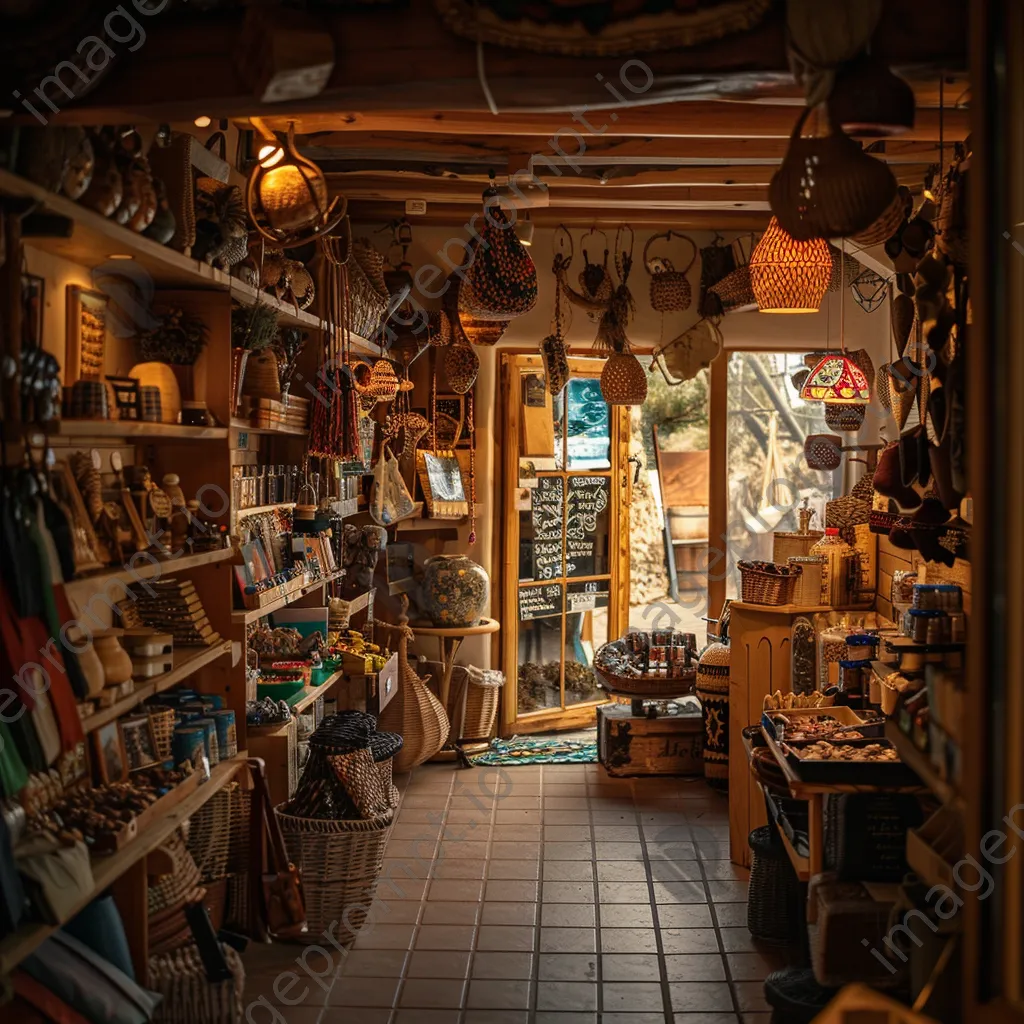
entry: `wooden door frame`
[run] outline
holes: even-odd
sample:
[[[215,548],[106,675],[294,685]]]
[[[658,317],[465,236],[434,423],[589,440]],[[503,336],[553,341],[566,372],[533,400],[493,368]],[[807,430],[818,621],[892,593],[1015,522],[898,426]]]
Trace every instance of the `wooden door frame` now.
[[[543,361],[535,349],[509,349],[500,350],[497,409],[505,406],[504,414],[496,416],[495,442],[497,446],[495,465],[500,467],[499,508],[503,510],[500,523],[502,556],[497,584],[503,622],[518,623],[519,546],[518,513],[511,505],[510,481],[518,480],[520,416],[521,404],[518,400],[518,384],[512,377],[519,369],[535,367],[543,373]],[[608,575],[617,586],[609,586],[609,639],[629,621],[629,530],[620,528],[621,509],[627,508],[630,490],[627,458],[630,438],[627,410],[613,406],[610,418],[611,505],[609,519]],[[500,662],[507,678],[500,708],[499,732],[503,736],[552,730],[582,727],[593,722],[596,708],[603,700],[536,712],[520,719],[515,699],[518,670],[518,631],[502,630]],[[574,353],[570,360],[604,359],[602,355],[588,351]],[[616,467],[623,468],[616,481]]]

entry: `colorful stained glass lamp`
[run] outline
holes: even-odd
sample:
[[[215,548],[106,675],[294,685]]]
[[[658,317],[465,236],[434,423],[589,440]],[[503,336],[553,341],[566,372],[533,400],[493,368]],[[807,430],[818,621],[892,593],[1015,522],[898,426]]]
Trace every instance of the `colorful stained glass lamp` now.
[[[808,376],[800,391],[800,398],[804,400],[827,402],[833,404],[866,404],[870,402],[870,388],[866,376],[860,368],[843,353],[830,353],[820,360]]]

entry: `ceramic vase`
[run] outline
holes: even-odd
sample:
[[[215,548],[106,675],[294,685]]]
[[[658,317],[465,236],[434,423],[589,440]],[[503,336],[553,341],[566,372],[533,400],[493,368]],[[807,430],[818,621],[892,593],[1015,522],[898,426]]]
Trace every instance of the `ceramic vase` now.
[[[426,560],[422,589],[423,602],[428,615],[437,627],[454,628],[477,625],[489,602],[489,577],[484,568],[464,555],[438,555]]]
[[[123,631],[116,629],[95,632],[93,642],[93,647],[103,669],[106,687],[121,685],[132,678],[132,665],[131,658],[118,642]]]

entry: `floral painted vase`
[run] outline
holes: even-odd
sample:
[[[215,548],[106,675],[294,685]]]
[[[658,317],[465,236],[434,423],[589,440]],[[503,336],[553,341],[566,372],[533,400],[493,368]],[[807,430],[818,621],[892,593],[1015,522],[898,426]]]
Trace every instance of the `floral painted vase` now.
[[[489,601],[489,577],[484,568],[464,555],[439,555],[425,560],[425,573],[422,585],[422,595],[426,611],[436,627],[455,628],[477,625]]]

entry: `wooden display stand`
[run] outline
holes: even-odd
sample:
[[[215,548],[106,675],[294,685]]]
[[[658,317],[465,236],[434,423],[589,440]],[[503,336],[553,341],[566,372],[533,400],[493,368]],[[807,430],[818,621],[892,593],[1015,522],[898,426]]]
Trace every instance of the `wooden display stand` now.
[[[680,714],[660,715],[655,718],[634,715],[630,705],[617,703],[602,705],[597,708],[598,759],[610,776],[620,777],[643,776],[703,776],[703,716],[696,698],[680,698],[677,702],[685,708]]]

